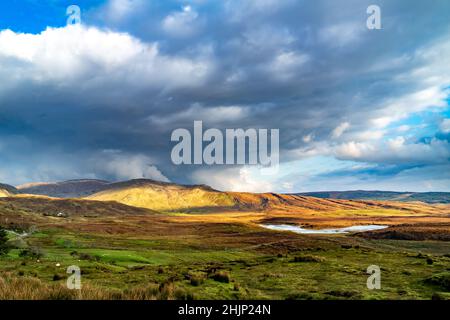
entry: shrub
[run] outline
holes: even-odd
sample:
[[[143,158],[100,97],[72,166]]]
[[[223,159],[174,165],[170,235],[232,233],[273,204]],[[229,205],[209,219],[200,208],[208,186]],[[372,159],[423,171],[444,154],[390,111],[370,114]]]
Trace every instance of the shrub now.
[[[337,297],[349,298],[354,297],[358,294],[356,291],[342,290],[334,290],[326,292],[326,294]]]
[[[198,286],[202,284],[203,283],[205,278],[204,275],[196,274],[192,274],[194,275],[190,275],[190,284],[194,286]]]
[[[439,273],[432,276],[426,279],[425,282],[430,284],[439,286],[446,290],[450,290],[450,272],[442,272],[444,273]]]
[[[450,300],[450,295],[447,293],[440,292],[436,292],[432,294],[431,299],[432,300]]]
[[[286,298],[286,300],[310,300],[319,299],[314,295],[316,294],[313,294],[305,292],[301,292],[299,293],[293,293],[289,294]]]
[[[64,277],[62,275],[58,274],[54,274],[53,279],[53,281],[58,281],[63,279]]]
[[[228,273],[224,271],[219,271],[217,272],[216,272],[210,277],[214,280],[218,282],[227,283],[231,282],[230,281],[230,277]]]
[[[298,256],[294,257],[293,262],[321,262],[325,260],[321,257],[310,255],[304,255],[302,256]]]
[[[194,300],[194,298],[193,294],[189,292],[184,289],[180,288],[176,288],[174,292],[174,294],[173,298],[177,300]]]
[[[31,248],[24,249],[19,252],[19,257],[26,257],[30,258],[39,259],[43,257],[44,255],[43,251],[40,248],[36,247],[29,247]]]
[[[79,259],[82,260],[94,261],[98,261],[99,259],[98,257],[91,255],[87,253],[80,253],[79,255]]]
[[[7,244],[8,239],[6,230],[1,227],[0,228],[0,255],[4,255],[8,253],[9,251],[9,247]]]
[[[171,282],[164,282],[166,283],[161,283],[159,287],[159,298],[162,300],[168,300],[172,298],[174,293],[175,287],[173,283]]]

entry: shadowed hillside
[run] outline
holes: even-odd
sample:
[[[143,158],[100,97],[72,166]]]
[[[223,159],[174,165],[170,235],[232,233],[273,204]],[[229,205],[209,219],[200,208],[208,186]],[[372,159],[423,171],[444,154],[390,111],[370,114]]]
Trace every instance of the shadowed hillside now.
[[[97,192],[104,189],[108,186],[109,182],[101,180],[91,179],[81,179],[77,180],[71,180],[60,182],[39,183],[35,183],[25,184],[17,187],[20,193],[29,194],[44,195],[53,197],[66,198],[74,198],[83,197]]]
[[[110,219],[116,217],[139,216],[143,215],[156,214],[156,212],[148,209],[138,208],[129,206],[115,202],[106,202],[72,199],[57,199],[38,196],[18,196],[0,198],[0,225],[8,226],[9,224],[25,226],[42,223],[50,223],[55,222],[62,223],[66,223],[73,218],[99,218],[106,217]]]

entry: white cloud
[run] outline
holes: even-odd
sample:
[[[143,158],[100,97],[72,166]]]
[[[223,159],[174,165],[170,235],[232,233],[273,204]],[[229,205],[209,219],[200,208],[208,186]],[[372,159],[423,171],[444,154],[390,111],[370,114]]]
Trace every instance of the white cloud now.
[[[157,180],[158,181],[169,182],[169,179],[163,175],[159,169],[153,164],[153,160],[149,157],[141,154],[137,154],[133,155],[121,153],[120,151],[108,150],[96,156],[93,160],[97,174],[104,174],[115,177],[118,180],[124,180],[142,178]]]
[[[297,52],[290,51],[286,52],[282,52],[276,55],[273,60],[269,65],[269,70],[273,76],[277,79],[285,81],[293,78],[297,74],[297,70],[302,66],[309,61],[310,57],[306,54],[299,53]]]
[[[253,28],[246,31],[243,35],[246,42],[244,43],[248,46],[248,50],[253,52],[257,50],[259,54],[262,51],[269,51],[280,50],[280,48],[285,48],[293,44],[296,39],[294,35],[287,29],[283,29],[271,27],[265,25]],[[238,44],[241,48],[244,45],[242,42]]]
[[[72,179],[81,179],[85,178],[94,179],[119,180],[125,180],[137,178],[146,178],[160,181],[169,182],[169,180],[158,168],[154,159],[146,155],[140,154],[132,154],[118,150],[105,150],[91,154],[81,153],[69,154],[56,148],[50,148],[41,153],[33,153],[33,166],[25,167],[21,164],[28,160],[26,155],[13,158],[17,161],[11,161],[6,165],[2,162],[0,169],[0,181],[16,185],[32,182],[39,182],[60,181]],[[16,143],[24,145],[25,141],[15,140]]]
[[[294,183],[290,182],[283,182],[281,185],[281,186],[283,190],[283,192],[289,193],[291,192],[295,192],[294,187]]]
[[[197,22],[199,14],[190,6],[188,5],[184,7],[183,6],[182,11],[172,13],[165,17],[162,23],[162,27],[164,31],[173,36],[181,37],[192,36],[197,30],[198,26]]]
[[[351,142],[347,142],[340,145],[336,148],[336,154],[338,158],[348,159],[358,159],[368,154],[372,153],[375,149],[372,145],[367,143],[350,141]]]
[[[293,0],[285,0],[281,1],[277,0],[225,0],[225,9],[228,16],[231,22],[240,22],[244,20],[249,17],[262,16],[267,16],[275,13],[279,11],[284,8],[286,8],[296,2]]]
[[[6,30],[0,31],[0,78],[2,83],[9,83],[1,88],[0,92],[31,81],[37,84],[50,84],[57,87],[62,86],[73,88],[94,89],[114,83],[119,83],[122,89],[128,86],[134,89],[138,88],[169,89],[193,87],[203,85],[212,69],[212,62],[207,57],[199,56],[196,60],[177,56],[170,56],[161,54],[156,43],[145,43],[125,33],[120,33],[75,25],[62,28],[48,28],[39,34],[24,34]]]
[[[268,181],[264,180],[259,173],[259,169],[246,167],[234,168],[226,168],[222,170],[216,168],[215,170],[201,169],[196,171],[192,174],[192,178],[195,183],[206,184],[218,190],[226,191],[245,192],[271,192],[275,187]]]
[[[450,131],[450,119],[445,119],[441,122],[440,126],[440,130],[445,133],[449,133]]]
[[[411,126],[407,125],[402,125],[398,127],[395,129],[399,132],[406,132],[410,130],[411,128]]]
[[[302,137],[302,141],[306,143],[310,143],[314,138],[314,135],[311,133]]]
[[[437,87],[444,88],[450,84],[450,33],[448,32],[444,36],[439,38],[431,44],[423,47],[416,51],[414,55],[414,60],[417,62],[415,67],[410,69],[410,71],[399,74],[396,78],[398,81],[407,82],[413,79],[418,81],[426,87]]]
[[[107,20],[116,23],[120,22],[130,17],[134,13],[138,10],[142,8],[145,3],[145,0],[109,0],[104,7],[100,12],[104,15]]]
[[[447,163],[450,156],[450,145],[447,141],[434,139],[428,144],[424,143],[408,142],[404,137],[400,136],[386,141],[368,142],[356,142],[352,141],[344,143],[334,147],[334,151],[337,158],[343,160],[347,160],[360,161],[372,163],[383,163],[400,164],[404,163],[417,164],[438,164]]]
[[[359,23],[349,22],[340,23],[328,26],[319,30],[319,41],[324,42],[327,46],[336,47],[342,47],[350,44],[359,40],[363,30],[364,32],[363,24]]]
[[[404,95],[400,97],[393,99],[384,102],[382,107],[376,109],[379,111],[375,112],[378,116],[373,118],[370,123],[377,128],[383,128],[396,121],[406,118],[411,114],[435,108],[441,109],[447,107],[447,102],[448,92],[441,87],[437,86],[434,86]]]
[[[353,137],[357,140],[360,141],[375,140],[379,140],[384,136],[386,132],[383,130],[369,130],[365,131],[361,131],[357,132],[353,135],[352,134],[352,139]]]
[[[197,103],[195,103],[183,111],[169,115],[158,116],[154,115],[149,117],[148,120],[153,123],[158,125],[165,126],[181,123],[185,123],[187,121],[202,120],[207,125],[224,123],[225,122],[241,120],[249,115],[249,108],[244,106],[219,106],[205,107]]]
[[[341,137],[342,134],[350,127],[350,123],[348,122],[343,122],[333,130],[331,135],[333,139],[337,139],[337,138]]]

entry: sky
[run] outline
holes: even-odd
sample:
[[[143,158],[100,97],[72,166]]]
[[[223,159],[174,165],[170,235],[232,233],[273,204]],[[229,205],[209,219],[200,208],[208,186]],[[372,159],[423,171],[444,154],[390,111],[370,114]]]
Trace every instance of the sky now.
[[[136,178],[144,178],[187,184],[206,184],[220,190],[259,192],[297,192],[338,190],[450,191],[450,2],[446,0],[282,0],[94,0],[11,0],[0,2],[0,182],[15,185],[32,182],[88,178],[115,181]],[[236,128],[279,129],[280,168],[277,174],[262,175],[260,167],[247,165],[174,165],[171,160],[171,133],[178,128],[192,129],[194,120],[202,120],[204,128]],[[366,25],[369,5],[379,5],[381,12],[381,29],[369,30]],[[81,10],[81,25],[67,25],[66,8],[76,4]]]

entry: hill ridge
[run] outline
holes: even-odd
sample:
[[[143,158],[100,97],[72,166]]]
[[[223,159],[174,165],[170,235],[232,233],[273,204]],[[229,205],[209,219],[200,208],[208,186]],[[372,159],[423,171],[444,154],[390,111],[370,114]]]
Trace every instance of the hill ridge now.
[[[432,204],[433,203],[450,203],[450,192],[428,192],[392,191],[370,190],[351,190],[347,191],[323,191],[313,192],[295,193],[293,194],[332,199],[355,200],[370,200],[393,201],[411,202],[418,201]]]
[[[16,194],[19,192],[14,186],[6,184],[0,183],[0,197],[8,197],[12,195]]]

